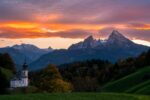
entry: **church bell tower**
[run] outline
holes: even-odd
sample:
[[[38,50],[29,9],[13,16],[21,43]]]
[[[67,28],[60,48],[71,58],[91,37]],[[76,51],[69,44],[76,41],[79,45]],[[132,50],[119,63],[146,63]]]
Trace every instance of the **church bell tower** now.
[[[22,67],[22,80],[25,87],[27,87],[29,83],[28,80],[28,66],[26,62],[25,62]]]
[[[27,62],[25,62],[22,67],[22,77],[27,78],[28,78],[28,65],[25,63]]]

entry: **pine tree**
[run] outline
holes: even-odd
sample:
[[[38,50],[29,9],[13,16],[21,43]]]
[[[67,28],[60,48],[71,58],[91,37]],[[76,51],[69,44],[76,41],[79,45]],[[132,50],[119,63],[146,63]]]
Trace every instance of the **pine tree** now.
[[[15,65],[13,61],[8,53],[3,53],[5,54],[0,54],[0,65],[1,67],[11,70],[14,74],[16,70],[15,68]]]
[[[6,77],[2,72],[0,68],[0,94],[5,94],[7,91],[6,90],[8,87],[9,86],[8,81]]]

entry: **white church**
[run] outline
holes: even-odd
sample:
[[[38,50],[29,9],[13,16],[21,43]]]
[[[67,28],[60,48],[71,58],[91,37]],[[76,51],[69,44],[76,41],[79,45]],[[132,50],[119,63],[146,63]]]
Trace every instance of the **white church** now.
[[[22,69],[19,73],[18,71],[17,73],[10,81],[10,88],[14,88],[27,87],[29,83],[28,76],[28,66],[25,62],[22,67]]]

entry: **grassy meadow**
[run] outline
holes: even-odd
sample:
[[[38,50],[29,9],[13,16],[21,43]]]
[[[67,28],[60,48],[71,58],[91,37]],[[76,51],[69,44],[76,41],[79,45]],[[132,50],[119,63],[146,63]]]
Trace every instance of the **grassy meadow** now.
[[[138,71],[134,73],[120,79],[116,81],[110,82],[103,87],[102,91],[105,92],[115,92],[130,93],[141,94],[145,94],[150,95],[150,81],[149,79],[150,67],[146,67],[146,68],[141,69]]]
[[[53,93],[51,94],[34,94],[18,95],[2,95],[0,96],[0,100],[150,100],[150,96],[136,95],[123,94],[111,93]]]

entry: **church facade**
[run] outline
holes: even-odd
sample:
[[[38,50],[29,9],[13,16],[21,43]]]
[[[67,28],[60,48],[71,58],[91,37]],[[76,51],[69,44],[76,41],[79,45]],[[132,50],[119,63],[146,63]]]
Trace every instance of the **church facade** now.
[[[29,85],[28,74],[28,66],[25,62],[22,67],[22,70],[18,72],[17,73],[10,81],[10,88],[16,88],[23,87],[27,87]]]

